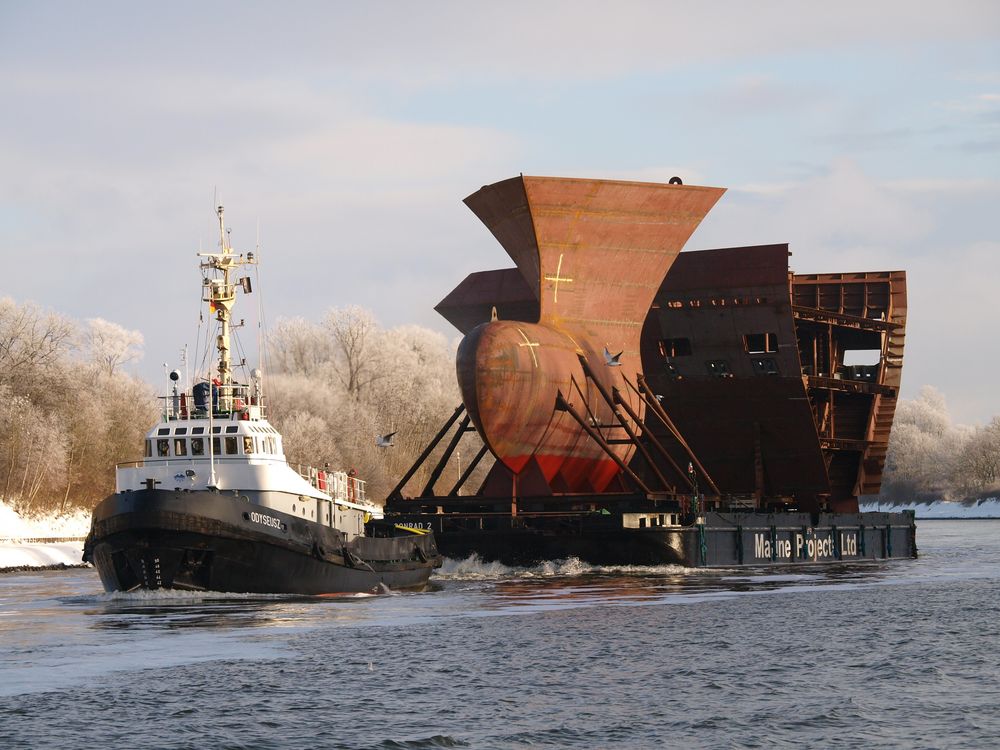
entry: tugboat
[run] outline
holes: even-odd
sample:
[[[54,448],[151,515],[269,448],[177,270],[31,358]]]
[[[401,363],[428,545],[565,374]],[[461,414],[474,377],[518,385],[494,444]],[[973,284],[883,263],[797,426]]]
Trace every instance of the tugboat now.
[[[106,590],[166,589],[250,593],[278,593],[314,595],[421,588],[441,561],[432,532],[384,520],[380,507],[366,500],[365,483],[350,472],[291,466],[283,454],[282,436],[266,419],[261,372],[253,369],[246,384],[234,380],[230,344],[237,291],[251,292],[250,277],[234,278],[242,267],[257,263],[253,253],[235,255],[228,241],[221,205],[217,210],[221,240],[219,253],[201,253],[203,299],[218,325],[216,373],[189,389],[179,386],[180,372],[171,372],[172,392],[163,399],[162,419],[146,434],[144,459],[116,466],[116,491],[95,508],[82,559],[95,565]]]

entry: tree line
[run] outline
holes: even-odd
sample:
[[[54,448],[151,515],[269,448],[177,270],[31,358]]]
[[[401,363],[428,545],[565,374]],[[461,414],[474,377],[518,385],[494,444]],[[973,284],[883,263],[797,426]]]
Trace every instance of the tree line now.
[[[925,386],[914,400],[899,400],[891,433],[880,500],[897,503],[945,500],[970,502],[1000,494],[1000,415],[984,426],[971,426],[955,424],[950,416],[943,393],[930,386]]]
[[[64,510],[72,506],[91,507],[114,489],[114,463],[141,455],[142,438],[157,416],[158,408],[150,385],[121,371],[121,366],[141,355],[142,335],[100,318],[79,323],[30,303],[19,304],[6,297],[0,301],[0,497],[22,512]]]
[[[455,370],[456,342],[430,329],[410,324],[385,330],[368,310],[355,306],[331,309],[318,324],[299,318],[279,320],[268,335],[268,388],[269,418],[284,436],[285,452],[289,462],[322,467],[327,460],[333,468],[356,468],[359,477],[367,481],[368,498],[381,502],[408,470],[461,401]],[[434,490],[446,493],[458,479],[459,466],[466,466],[483,444],[473,431],[464,435],[447,474],[442,476]],[[419,494],[446,442],[442,442],[406,487],[407,495]],[[487,458],[468,480],[465,491],[477,489],[493,460]],[[391,435],[392,446],[380,445],[377,437]]]
[[[357,306],[332,309],[317,323],[299,318],[279,320],[268,335],[265,387],[269,420],[282,432],[289,463],[343,470],[353,468],[368,484],[369,498],[382,501],[461,401],[454,368],[456,342],[420,326],[381,327],[371,312]],[[153,386],[123,371],[123,365],[142,357],[142,334],[98,318],[78,322],[29,303],[0,300],[0,498],[24,512],[90,508],[114,490],[114,464],[141,457],[144,435],[159,418],[160,407]],[[1000,416],[978,428],[953,424],[942,393],[926,386],[915,399],[898,402],[880,498],[884,501],[974,500],[1000,493]],[[453,461],[435,489],[447,493],[482,445],[474,431],[464,436]],[[407,494],[418,494],[443,446],[439,447],[407,487]],[[478,487],[493,461],[488,455],[464,487],[469,493]],[[391,446],[378,444],[377,437],[392,434]]]
[[[330,310],[318,324],[298,318],[280,320],[268,336],[265,388],[268,418],[283,435],[285,453],[290,463],[335,470],[355,469],[375,501],[383,500],[460,402],[454,368],[455,342],[419,325],[384,329],[367,309],[349,307]],[[114,464],[141,458],[144,435],[159,419],[161,405],[154,387],[122,370],[122,366],[142,356],[142,334],[98,318],[78,322],[33,304],[0,300],[0,498],[21,512],[60,511],[73,507],[91,508],[114,490]],[[466,434],[458,450],[466,465],[482,445],[475,433]],[[407,491],[419,492],[429,473],[432,462],[415,476]],[[457,468],[441,478],[438,491],[447,491],[457,479]],[[487,459],[468,482],[477,487],[490,463]],[[391,445],[377,445],[376,437],[392,434]]]

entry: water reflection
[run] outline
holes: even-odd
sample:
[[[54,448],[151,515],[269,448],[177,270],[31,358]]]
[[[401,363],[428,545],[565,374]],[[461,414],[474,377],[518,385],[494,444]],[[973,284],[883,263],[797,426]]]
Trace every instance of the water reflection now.
[[[117,596],[91,603],[83,613],[92,619],[89,628],[100,630],[174,630],[198,628],[244,629],[249,628],[300,628],[320,618],[326,623],[353,624],[367,619],[363,606],[368,596],[330,598],[297,596],[176,596],[177,592],[145,592],[135,597]]]
[[[551,575],[543,578],[533,573],[519,578],[513,570],[507,572],[514,577],[492,581],[483,606],[488,609],[520,608],[533,610],[601,603],[622,605],[677,601],[693,598],[717,597],[785,591],[794,589],[854,587],[882,582],[892,572],[899,573],[899,562],[894,562],[891,567],[882,563],[849,563],[821,567],[808,565],[783,567],[779,572],[772,568],[717,570],[665,570],[661,568],[597,569],[581,574]]]

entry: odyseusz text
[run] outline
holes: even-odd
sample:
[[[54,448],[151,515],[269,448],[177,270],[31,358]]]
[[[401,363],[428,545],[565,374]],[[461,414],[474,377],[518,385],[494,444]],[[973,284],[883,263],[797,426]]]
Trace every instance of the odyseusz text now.
[[[278,529],[282,529],[282,524],[279,519],[257,512],[250,512],[249,515],[250,520],[256,523]]]
[[[811,560],[836,557],[835,539],[831,536],[822,538],[796,533],[793,538],[778,538],[773,541],[768,533],[754,533],[754,557],[761,560],[784,559]],[[856,556],[858,547],[856,533],[841,533],[839,536],[841,556]]]

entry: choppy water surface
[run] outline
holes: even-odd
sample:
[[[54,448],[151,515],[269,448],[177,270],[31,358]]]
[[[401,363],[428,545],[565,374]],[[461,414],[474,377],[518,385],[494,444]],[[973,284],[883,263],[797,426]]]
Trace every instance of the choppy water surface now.
[[[436,578],[435,590],[416,594],[328,598],[132,595],[104,595],[94,570],[0,575],[0,747],[316,748],[559,747],[604,748],[713,747],[913,747],[984,748],[1000,742],[1000,521],[923,521],[918,528],[919,559],[888,564],[770,570],[688,571],[678,568],[597,569],[570,562],[527,570],[451,561]]]

